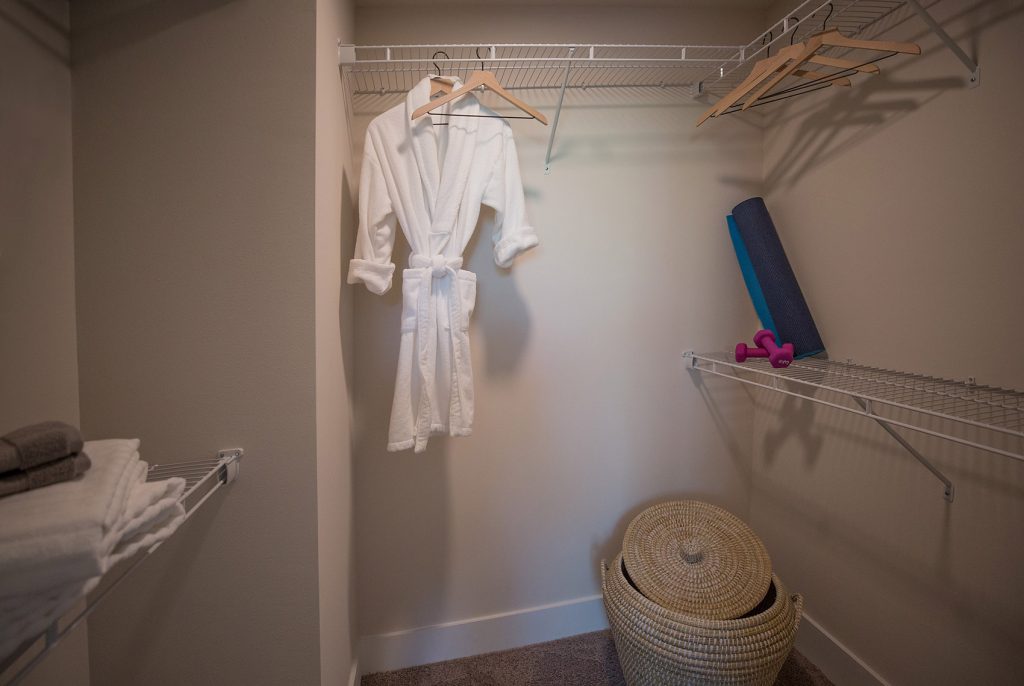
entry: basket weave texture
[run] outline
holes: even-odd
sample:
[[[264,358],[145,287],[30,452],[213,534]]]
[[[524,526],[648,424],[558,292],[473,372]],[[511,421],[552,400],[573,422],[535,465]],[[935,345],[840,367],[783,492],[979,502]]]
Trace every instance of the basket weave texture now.
[[[630,583],[620,554],[609,567],[602,562],[602,585],[605,605],[623,672],[628,686],[712,686],[723,685],[772,686],[791,649],[802,613],[802,598],[798,595],[790,595],[780,580],[773,575],[766,598],[749,616],[727,620],[705,619],[666,608],[648,599]]]
[[[646,597],[667,608],[705,619],[731,619],[744,615],[761,602],[768,591],[772,577],[771,561],[765,546],[749,526],[724,509],[696,500],[664,502],[644,510],[627,527],[623,543],[623,552],[626,568],[637,589]]]

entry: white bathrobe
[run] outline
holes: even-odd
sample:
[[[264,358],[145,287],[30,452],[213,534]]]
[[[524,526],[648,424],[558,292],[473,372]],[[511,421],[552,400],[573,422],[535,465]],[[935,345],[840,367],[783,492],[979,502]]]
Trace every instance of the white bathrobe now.
[[[474,406],[468,326],[476,298],[476,274],[462,269],[462,254],[475,229],[482,203],[495,209],[494,260],[500,267],[508,267],[518,254],[538,244],[538,237],[526,218],[522,183],[511,129],[504,119],[468,116],[445,117],[449,126],[434,126],[430,114],[411,121],[411,112],[429,100],[430,81],[426,78],[410,91],[405,101],[374,119],[367,130],[359,193],[359,225],[354,258],[350,264],[348,283],[364,282],[369,290],[380,295],[391,289],[394,267],[392,255],[397,223],[401,227],[412,249],[408,267],[402,274],[403,303],[400,350],[387,448],[394,451],[412,448],[422,453],[431,433],[471,434]],[[491,114],[471,93],[437,110],[467,115]]]

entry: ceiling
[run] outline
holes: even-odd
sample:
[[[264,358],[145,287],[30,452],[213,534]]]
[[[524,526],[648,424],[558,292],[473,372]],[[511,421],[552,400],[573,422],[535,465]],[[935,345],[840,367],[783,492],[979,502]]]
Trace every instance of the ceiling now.
[[[515,5],[547,5],[584,6],[588,5],[611,6],[626,6],[701,7],[765,9],[774,4],[774,0],[641,0],[637,1],[625,0],[438,0],[437,5],[471,5],[490,4]],[[356,0],[356,7],[374,7],[412,5],[421,5],[423,1],[409,0]]]

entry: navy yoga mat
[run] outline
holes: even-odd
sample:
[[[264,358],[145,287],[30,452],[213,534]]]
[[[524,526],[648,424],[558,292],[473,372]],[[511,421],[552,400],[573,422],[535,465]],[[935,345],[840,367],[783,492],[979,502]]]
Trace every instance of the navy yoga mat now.
[[[742,202],[733,209],[730,225],[730,232],[748,290],[764,326],[775,333],[778,343],[793,343],[796,357],[805,357],[826,352],[824,346],[763,199],[757,196]]]

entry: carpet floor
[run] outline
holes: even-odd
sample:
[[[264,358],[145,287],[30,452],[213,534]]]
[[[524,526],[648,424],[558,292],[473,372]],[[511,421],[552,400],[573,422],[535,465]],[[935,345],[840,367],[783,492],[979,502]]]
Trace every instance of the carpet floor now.
[[[361,686],[623,686],[625,682],[619,666],[614,644],[609,631],[600,631],[526,647],[400,670],[367,675],[362,678]],[[826,676],[803,656],[793,650],[780,674],[775,686],[833,686]]]

